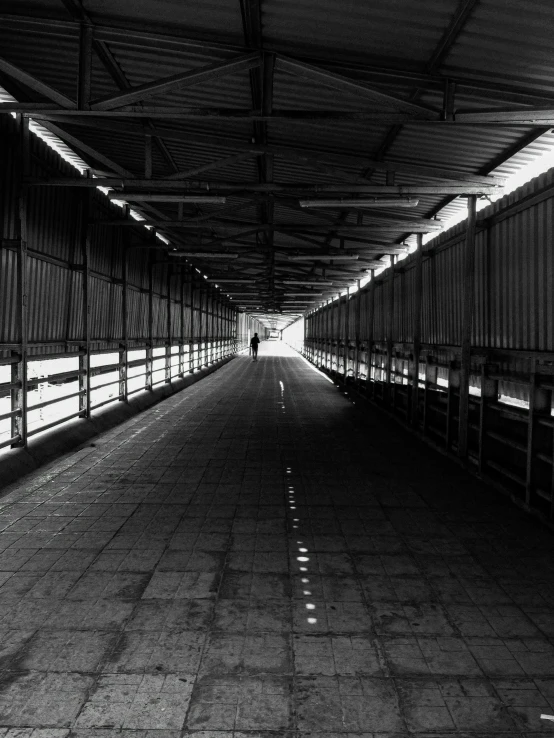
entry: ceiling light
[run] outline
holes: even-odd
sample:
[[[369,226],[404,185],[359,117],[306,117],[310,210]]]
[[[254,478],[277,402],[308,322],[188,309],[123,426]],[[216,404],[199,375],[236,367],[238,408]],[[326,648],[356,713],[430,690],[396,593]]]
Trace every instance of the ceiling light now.
[[[338,208],[342,207],[355,208],[368,208],[391,207],[411,208],[417,206],[419,202],[418,198],[408,197],[401,198],[374,198],[352,199],[319,199],[299,200],[299,206],[306,208]]]
[[[250,283],[254,280],[251,279],[233,278],[223,278],[225,279],[217,278],[208,278],[208,282],[216,282],[219,284],[224,284],[231,283],[229,284]]]
[[[307,296],[311,297],[316,296],[321,296],[324,294],[320,292],[288,292],[284,294],[286,295],[284,296]]]
[[[286,285],[306,285],[325,286],[329,286],[333,285],[333,282],[329,281],[300,280],[282,280],[282,283]]]
[[[201,195],[196,196],[191,195],[158,194],[138,193],[108,193],[109,200],[121,200],[139,202],[179,202],[195,204],[226,204],[226,197],[217,196]]]
[[[359,258],[357,254],[334,255],[332,254],[305,254],[303,255],[293,255],[286,257],[291,261],[325,261],[329,260],[338,261],[345,261],[356,260]]]

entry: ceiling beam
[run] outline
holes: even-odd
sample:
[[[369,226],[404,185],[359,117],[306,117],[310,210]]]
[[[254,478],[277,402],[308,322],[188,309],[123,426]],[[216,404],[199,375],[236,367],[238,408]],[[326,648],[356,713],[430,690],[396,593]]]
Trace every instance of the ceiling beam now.
[[[196,50],[201,54],[243,53],[249,49],[245,45],[205,34],[199,35],[181,28],[177,34],[173,29],[155,30],[144,27],[130,26],[128,22],[110,19],[110,22],[99,22],[95,24],[100,40],[111,42],[124,42],[127,47],[134,44],[141,50],[148,44],[156,44],[173,52]],[[375,83],[389,82],[396,85],[401,84],[431,89],[441,89],[444,81],[444,76],[435,72],[429,73],[423,70],[415,70],[408,65],[404,68],[383,67],[375,56],[369,60],[343,54],[341,58],[325,49],[313,49],[303,48],[297,58],[312,64],[322,65],[346,75],[367,75]],[[546,94],[543,89],[534,89],[524,85],[515,85],[509,81],[494,80],[474,76],[466,77],[462,69],[448,68],[447,77],[469,92],[488,93],[492,99],[502,99],[506,102],[517,102],[534,105],[547,104],[554,101],[554,96]],[[13,31],[37,28],[42,35],[62,36],[74,33],[77,17],[72,21],[10,13],[2,14],[2,23]],[[265,43],[265,50],[280,54],[280,45]]]
[[[114,121],[96,120],[93,125],[93,129],[100,129],[118,133],[126,137],[130,134],[144,135],[155,135],[171,140],[178,140],[225,148],[231,148],[257,155],[269,153],[296,161],[303,161],[307,166],[325,164],[351,167],[356,169],[367,168],[385,172],[389,171],[433,178],[483,183],[502,184],[504,180],[498,178],[449,169],[398,161],[381,161],[352,155],[308,149],[248,142],[241,138],[230,136],[221,136],[178,130],[156,125],[147,131],[138,124]],[[83,121],[82,117],[76,117],[70,124],[88,127],[92,124],[88,121]],[[350,174],[351,178],[357,179],[359,174]],[[56,119],[55,112],[51,119]],[[38,117],[42,117],[39,111]]]
[[[1,57],[0,59],[0,72],[20,84],[55,103],[64,109],[77,108],[76,102],[50,86]]]
[[[262,192],[276,192],[300,197],[309,194],[336,193],[357,193],[375,196],[407,197],[422,195],[497,195],[503,191],[499,186],[489,184],[459,183],[445,183],[425,185],[376,185],[341,182],[329,184],[311,183],[272,183],[215,181],[210,180],[182,182],[166,179],[145,179],[137,178],[76,138],[48,122],[47,127],[68,142],[93,156],[101,156],[110,170],[126,172],[119,177],[110,176],[89,180],[85,178],[53,178],[46,180],[32,179],[29,183],[37,186],[94,187],[102,186],[119,189],[124,199],[124,188],[140,191],[168,191],[177,190],[181,192],[201,191],[205,194],[237,193]]]
[[[156,80],[98,100],[91,104],[91,110],[110,110],[154,96],[170,93],[176,90],[192,86],[197,84],[208,83],[231,74],[247,71],[260,65],[260,58],[258,54],[247,54],[225,62],[221,62]]]

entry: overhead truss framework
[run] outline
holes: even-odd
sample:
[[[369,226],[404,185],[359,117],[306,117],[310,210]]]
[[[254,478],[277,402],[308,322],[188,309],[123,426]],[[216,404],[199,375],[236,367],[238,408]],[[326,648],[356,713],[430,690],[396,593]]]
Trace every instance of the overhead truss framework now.
[[[200,36],[176,17],[174,31],[155,24],[147,30],[131,12],[126,20],[91,13],[85,0],[59,0],[58,11],[45,15],[29,0],[7,5],[1,32],[17,39],[17,48],[7,42],[0,61],[0,83],[18,101],[0,103],[0,113],[30,116],[77,151],[90,166],[89,178],[28,180],[33,187],[108,187],[113,199],[128,200],[145,219],[139,223],[124,217],[102,225],[137,228],[148,225],[171,240],[170,246],[151,238],[149,246],[179,259],[179,253],[193,253],[199,266],[229,283],[247,278],[265,310],[288,311],[283,291],[285,280],[301,279],[326,284],[326,294],[353,283],[404,250],[409,236],[442,228],[433,218],[440,207],[454,197],[492,196],[502,191],[503,179],[489,173],[520,146],[554,125],[554,91],[527,79],[506,60],[503,76],[460,66],[453,73],[448,62],[468,23],[474,21],[476,0],[459,0],[442,29],[436,28],[433,51],[427,58],[400,61],[384,54],[350,57],[345,43],[340,49],[325,45],[313,28],[305,46],[277,38],[265,28],[265,12],[275,0],[236,0],[241,33],[204,31]],[[74,48],[73,57],[55,63],[57,45]],[[49,61],[28,54],[39,34],[41,54],[53,51]],[[473,139],[475,156],[460,156],[461,140],[466,150]],[[328,197],[335,206],[319,209],[317,199]],[[207,195],[221,198],[216,206],[198,198]],[[412,200],[409,211],[399,209],[406,197]],[[326,9],[314,1],[314,16]],[[307,196],[315,207],[301,206]]]

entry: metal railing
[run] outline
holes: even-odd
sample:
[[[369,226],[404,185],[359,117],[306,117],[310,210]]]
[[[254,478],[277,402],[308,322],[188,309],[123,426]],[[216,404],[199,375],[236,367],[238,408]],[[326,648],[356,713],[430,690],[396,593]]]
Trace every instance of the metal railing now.
[[[26,444],[28,438],[79,417],[84,418],[91,417],[93,412],[111,403],[126,402],[137,393],[151,391],[156,387],[217,363],[243,349],[243,342],[233,337],[199,338],[183,343],[161,346],[134,345],[122,349],[118,344],[111,348],[94,351],[75,350],[55,354],[39,353],[30,356],[23,363],[21,354],[14,351],[11,356],[0,358],[0,367],[11,367],[11,381],[0,383],[0,398],[6,399],[10,409],[0,414],[0,449],[7,447],[20,448]],[[74,369],[37,375],[37,363],[61,359],[75,360],[78,366]],[[32,404],[34,393],[41,387],[67,386],[70,392],[39,400]],[[45,418],[40,411],[51,409],[61,403],[70,403],[71,407],[59,417],[52,418],[51,411]],[[129,356],[142,352],[142,357],[133,359]],[[100,360],[103,355],[109,359],[105,364]],[[119,361],[110,360],[115,353]],[[36,412],[40,415],[37,420],[32,417]],[[112,386],[116,390],[106,396]]]
[[[475,350],[470,378],[467,429],[467,455],[463,461],[470,470],[510,494],[517,503],[550,521],[554,520],[554,375],[551,354],[529,358],[529,352],[505,352],[489,350],[480,354]],[[459,459],[460,349],[452,346],[422,347],[416,367],[413,348],[405,344],[388,345],[376,343],[368,350],[367,344],[350,340],[312,338],[305,341],[301,352],[304,357],[343,384],[380,406],[443,451]],[[529,371],[520,371],[524,361],[530,365]]]

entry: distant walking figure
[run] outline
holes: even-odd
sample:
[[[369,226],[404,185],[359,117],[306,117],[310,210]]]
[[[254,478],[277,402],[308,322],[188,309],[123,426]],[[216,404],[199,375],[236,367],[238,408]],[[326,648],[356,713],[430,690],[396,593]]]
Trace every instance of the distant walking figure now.
[[[257,361],[258,350],[258,346],[260,342],[260,340],[257,333],[255,333],[250,342],[250,346],[253,357],[253,361]]]

